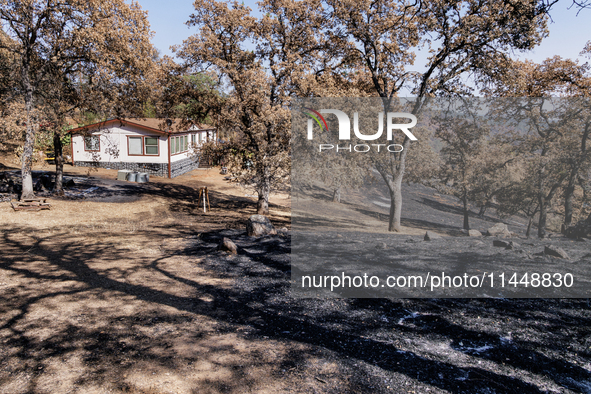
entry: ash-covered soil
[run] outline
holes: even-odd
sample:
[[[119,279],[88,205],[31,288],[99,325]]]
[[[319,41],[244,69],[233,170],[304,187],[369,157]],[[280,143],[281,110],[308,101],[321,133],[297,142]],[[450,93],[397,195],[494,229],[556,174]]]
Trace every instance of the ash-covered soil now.
[[[233,321],[242,324],[247,322],[257,330],[252,333],[309,344],[324,359],[341,365],[341,377],[350,385],[340,386],[342,380],[321,376],[326,383],[321,392],[411,392],[502,393],[591,392],[591,312],[588,300],[508,299],[295,299],[291,297],[288,285],[289,260],[286,253],[289,249],[289,239],[282,237],[265,238],[256,241],[230,232],[211,234],[195,247],[213,247],[221,235],[234,238],[242,251],[238,256],[211,255],[208,259],[211,269],[223,276],[231,276],[237,280],[235,290],[244,295],[236,300],[245,307],[230,306]],[[454,241],[467,247],[475,240],[466,238]],[[427,249],[433,244],[423,242]],[[294,361],[294,368],[302,368]]]
[[[109,201],[120,200],[130,201],[137,200],[138,196],[142,195],[147,183],[141,184],[123,181],[118,181],[114,179],[98,179],[88,175],[78,174],[68,174],[63,176],[63,186],[64,196],[58,196],[54,195],[55,172],[49,171],[38,171],[32,171],[33,182],[35,194],[39,197],[51,197],[56,199],[69,200],[83,199],[89,201]],[[20,171],[16,170],[0,172],[0,193],[4,196],[7,201],[18,198],[22,189],[21,185],[22,181]]]
[[[490,236],[470,237],[466,235],[446,237],[426,241],[420,236],[393,235],[355,232],[303,232],[295,230],[292,245],[292,280],[298,288],[298,295],[310,297],[321,296],[374,297],[420,297],[424,298],[459,297],[530,298],[534,297],[557,298],[589,298],[591,294],[591,241],[583,239],[576,241],[562,236],[543,239],[516,237],[494,237]],[[356,275],[359,280],[343,279],[343,275],[350,278]],[[327,287],[332,287],[332,294],[326,294]],[[553,251],[564,252],[561,256]]]
[[[340,231],[355,231],[379,233],[388,233],[388,218],[390,206],[389,192],[383,181],[366,182],[359,190],[347,190],[342,192],[342,200],[340,204],[333,203],[331,191],[319,184],[298,186],[294,191],[292,213],[294,225],[305,230]],[[422,234],[428,230],[444,235],[462,235],[463,217],[462,205],[457,198],[439,193],[435,189],[417,184],[402,184],[402,210],[401,217],[402,233],[411,234]],[[469,215],[469,228],[484,232],[499,221],[505,223],[510,231],[519,236],[525,236],[527,228],[527,219],[519,216],[500,218],[494,205],[485,210],[484,215],[479,215],[479,207],[471,205]],[[534,224],[531,231],[532,236],[536,234],[537,229]]]

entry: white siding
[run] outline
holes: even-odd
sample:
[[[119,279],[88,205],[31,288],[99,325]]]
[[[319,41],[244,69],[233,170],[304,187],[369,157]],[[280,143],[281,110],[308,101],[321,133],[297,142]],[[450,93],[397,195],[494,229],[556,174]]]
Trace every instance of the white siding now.
[[[94,135],[98,135],[100,140],[100,151],[96,152],[85,151],[84,138],[81,134],[74,134],[72,137],[72,148],[74,161],[92,161],[98,158],[100,162],[124,162],[147,163],[168,163],[168,135],[164,135],[148,131],[133,125],[120,126],[119,121],[113,124],[109,124],[106,128],[90,130],[89,134]],[[150,137],[157,137],[159,146],[159,155],[129,155],[128,150],[128,137],[135,137],[133,136]],[[191,134],[196,134],[195,138],[197,145],[216,139],[216,132],[211,130],[207,131],[192,127],[186,135],[188,140],[189,150],[186,152],[171,155],[171,162],[175,162],[191,156],[193,152],[190,148],[191,142]],[[180,135],[174,133],[171,138]]]
[[[157,133],[150,132],[141,128],[130,125],[121,126],[117,123],[110,125],[106,128],[99,130],[91,130],[90,134],[99,136],[100,142],[100,151],[96,153],[85,151],[84,138],[81,134],[72,136],[72,148],[75,161],[93,161],[96,155],[101,162],[125,162],[148,163],[168,163],[168,136]],[[144,155],[140,156],[128,154],[128,136],[146,136],[158,138],[159,151],[159,155]]]

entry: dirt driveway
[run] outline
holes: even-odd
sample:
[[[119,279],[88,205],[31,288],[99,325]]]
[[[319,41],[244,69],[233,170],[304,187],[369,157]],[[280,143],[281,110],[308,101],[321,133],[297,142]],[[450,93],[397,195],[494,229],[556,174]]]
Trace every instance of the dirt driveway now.
[[[0,393],[337,393],[349,392],[388,393],[591,393],[591,313],[588,300],[343,300],[295,299],[290,296],[290,233],[256,239],[245,236],[244,222],[254,211],[254,199],[213,171],[190,173],[173,180],[155,179],[148,185],[133,186],[135,192],[65,200],[52,200],[53,209],[39,212],[13,212],[5,202],[0,205]],[[271,198],[271,219],[277,228],[289,226],[289,200],[282,194]],[[204,215],[195,199],[198,187],[209,186],[212,211]],[[240,246],[238,255],[230,256],[216,250],[223,236],[233,239]],[[127,190],[113,179],[115,171],[99,170],[97,183]],[[83,176],[79,168],[70,175]]]

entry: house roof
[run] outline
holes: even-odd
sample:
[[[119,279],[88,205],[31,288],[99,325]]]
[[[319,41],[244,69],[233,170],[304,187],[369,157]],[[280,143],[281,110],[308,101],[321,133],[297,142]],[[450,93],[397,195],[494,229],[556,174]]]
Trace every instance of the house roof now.
[[[191,128],[195,128],[190,131],[209,130],[215,130],[214,127],[204,124],[191,122],[187,122],[180,118],[165,119],[163,118],[117,118],[76,128],[69,131],[71,133],[91,129],[97,127],[105,127],[111,123],[120,122],[122,125],[127,124],[135,125],[144,129],[164,134],[175,134],[188,132]],[[169,124],[168,119],[170,122],[170,127]]]

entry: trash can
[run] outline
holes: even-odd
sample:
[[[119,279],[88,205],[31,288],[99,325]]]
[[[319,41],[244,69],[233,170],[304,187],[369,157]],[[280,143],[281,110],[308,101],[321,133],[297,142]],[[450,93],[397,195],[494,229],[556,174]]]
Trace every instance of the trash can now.
[[[149,174],[147,173],[138,173],[137,180],[138,183],[144,183],[149,182]]]
[[[138,173],[136,172],[130,172],[128,175],[127,180],[130,182],[137,182],[137,177]]]

